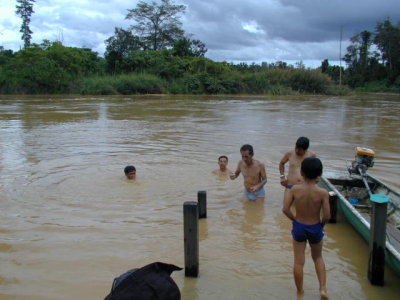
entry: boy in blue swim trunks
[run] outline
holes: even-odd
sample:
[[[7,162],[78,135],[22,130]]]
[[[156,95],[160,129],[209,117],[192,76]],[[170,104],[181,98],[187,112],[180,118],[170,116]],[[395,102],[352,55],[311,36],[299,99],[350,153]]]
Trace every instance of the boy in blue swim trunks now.
[[[298,296],[304,295],[303,284],[303,268],[305,261],[305,251],[307,240],[310,245],[312,258],[314,263],[320,287],[320,294],[321,298],[328,299],[326,284],[326,273],[324,261],[322,255],[323,238],[324,234],[323,229],[324,224],[330,219],[329,196],[327,191],[317,186],[318,177],[322,175],[322,162],[317,158],[313,157],[309,157],[304,159],[301,165],[301,174],[305,180],[301,183],[294,186],[285,193],[284,202],[282,211],[293,223],[292,232],[294,256],[294,263],[293,272]],[[295,206],[295,214],[291,211],[292,205]],[[320,217],[322,210],[322,221]]]
[[[236,179],[242,172],[244,179],[244,184],[245,188],[244,197],[245,195],[244,201],[252,200],[251,201],[263,202],[265,198],[265,192],[264,188],[263,188],[267,181],[267,178],[264,164],[257,160],[253,159],[254,153],[253,147],[248,144],[244,144],[240,149],[242,160],[238,164],[237,168],[234,174],[230,175],[230,177],[232,180]]]

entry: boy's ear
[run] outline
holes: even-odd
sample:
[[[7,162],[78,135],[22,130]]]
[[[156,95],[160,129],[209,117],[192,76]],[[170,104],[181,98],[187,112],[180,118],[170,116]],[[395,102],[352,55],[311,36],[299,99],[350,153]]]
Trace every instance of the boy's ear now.
[[[303,171],[301,169],[300,172],[301,176],[305,178],[305,175]]]

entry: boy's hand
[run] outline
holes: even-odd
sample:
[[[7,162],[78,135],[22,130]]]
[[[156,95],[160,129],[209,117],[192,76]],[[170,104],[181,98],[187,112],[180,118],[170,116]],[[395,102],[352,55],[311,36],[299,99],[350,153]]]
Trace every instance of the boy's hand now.
[[[255,186],[253,186],[249,188],[249,191],[254,194],[259,190],[257,189],[259,189],[257,185]]]
[[[288,183],[288,180],[285,178],[281,178],[280,183],[282,186],[286,187]]]

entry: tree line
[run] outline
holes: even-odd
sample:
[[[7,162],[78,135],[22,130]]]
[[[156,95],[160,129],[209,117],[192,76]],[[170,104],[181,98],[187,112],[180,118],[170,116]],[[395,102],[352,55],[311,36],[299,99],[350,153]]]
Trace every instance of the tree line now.
[[[338,82],[341,70],[343,74],[343,83],[353,88],[357,88],[363,90],[390,90],[400,92],[400,23],[395,25],[388,19],[381,22],[377,22],[374,33],[366,30],[356,34],[349,39],[351,43],[347,48],[347,52],[343,58],[348,68],[340,70],[338,66],[330,66],[327,60],[323,61],[321,65],[322,72],[327,73]]]
[[[0,46],[0,93],[27,93],[31,94],[46,93],[116,94],[161,93],[197,94],[240,93],[259,93],[282,94],[307,93],[332,94],[345,93],[350,90],[346,87],[374,90],[400,92],[400,25],[395,26],[388,20],[377,23],[376,32],[364,31],[351,38],[351,43],[343,59],[347,65],[347,69],[329,65],[329,61],[325,59],[317,69],[308,69],[300,62],[294,66],[283,62],[255,64],[216,62],[205,57],[207,50],[206,45],[199,40],[194,39],[182,29],[180,18],[187,8],[183,5],[175,5],[172,0],[161,0],[159,3],[140,1],[134,9],[129,9],[125,19],[134,20],[134,25],[126,29],[117,27],[112,36],[105,40],[106,50],[103,57],[90,49],[64,46],[61,42],[45,40],[39,44],[31,43],[32,32],[29,27],[30,20],[35,0],[17,0],[16,12],[22,19],[21,31],[24,48],[18,51],[7,50]]]

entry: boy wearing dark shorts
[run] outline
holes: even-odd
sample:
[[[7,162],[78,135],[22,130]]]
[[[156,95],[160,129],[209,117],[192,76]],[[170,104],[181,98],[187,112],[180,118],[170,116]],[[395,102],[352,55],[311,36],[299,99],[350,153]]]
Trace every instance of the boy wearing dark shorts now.
[[[318,177],[322,175],[322,162],[317,158],[313,157],[309,157],[304,159],[301,165],[301,174],[305,180],[302,183],[294,186],[285,193],[283,209],[283,213],[293,222],[292,233],[293,240],[294,262],[293,272],[298,296],[304,295],[303,284],[303,268],[305,261],[305,251],[307,240],[310,245],[312,258],[314,263],[320,287],[320,294],[321,298],[328,299],[326,284],[326,271],[322,253],[323,238],[324,234],[323,229],[324,224],[330,219],[329,196],[328,192],[324,189],[318,187],[317,184]],[[291,209],[293,205],[295,208],[295,215]],[[322,221],[320,217],[322,210]]]

